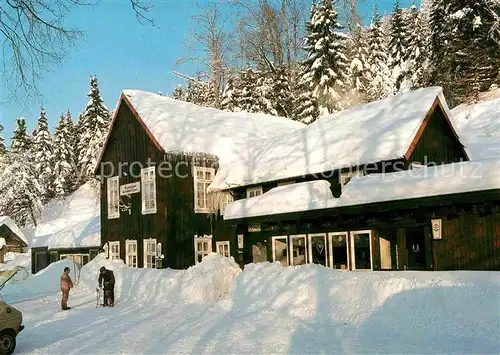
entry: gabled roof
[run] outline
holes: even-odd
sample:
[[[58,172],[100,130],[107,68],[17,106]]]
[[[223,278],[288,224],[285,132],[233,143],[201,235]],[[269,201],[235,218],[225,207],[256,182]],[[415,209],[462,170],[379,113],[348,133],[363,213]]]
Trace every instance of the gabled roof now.
[[[344,168],[385,161],[389,161],[409,157],[415,147],[435,108],[440,107],[454,135],[459,139],[449,118],[450,113],[440,87],[430,87],[416,90],[352,108],[322,118],[299,130],[260,142],[245,159],[241,159],[230,164],[228,168],[220,169],[214,181],[210,186],[210,190],[224,189],[279,180],[332,171]]]
[[[384,174],[373,174],[361,177],[354,177],[343,189],[342,195],[338,198],[334,198],[330,190],[330,183],[325,180],[318,180],[277,187],[259,196],[235,201],[228,205],[224,212],[224,219],[229,220],[324,209],[330,209],[384,202],[439,196],[444,196],[462,193],[495,190],[500,191],[500,157],[487,159],[435,166]]]
[[[220,167],[239,159],[249,159],[248,153],[255,145],[256,141],[292,132],[305,126],[304,124],[285,118],[262,114],[241,112],[227,112],[212,108],[203,107],[190,103],[148,92],[136,90],[123,90],[103,150],[96,166],[96,173],[118,114],[120,105],[126,104],[158,149],[162,152],[174,151],[208,153],[218,156]]]
[[[24,234],[19,228],[13,220],[8,216],[0,216],[0,228],[4,227],[4,226],[10,230],[19,243],[25,247],[29,246],[28,245],[28,242]],[[0,237],[5,237],[2,235],[0,235]]]

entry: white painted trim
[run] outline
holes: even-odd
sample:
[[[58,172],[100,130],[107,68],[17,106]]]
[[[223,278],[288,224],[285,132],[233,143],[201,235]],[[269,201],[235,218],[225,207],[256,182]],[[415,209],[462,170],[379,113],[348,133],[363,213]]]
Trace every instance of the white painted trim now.
[[[312,263],[313,258],[312,255],[312,238],[315,237],[323,237],[324,239],[325,253],[325,266],[329,267],[328,266],[328,252],[327,237],[327,233],[312,233],[314,234],[309,234],[307,235],[308,241],[308,248],[307,246],[309,262],[307,263]]]
[[[195,265],[199,263],[198,260],[198,256],[200,252],[198,250],[198,242],[208,242],[208,251],[207,255],[211,253],[213,251],[212,246],[212,235],[205,235],[202,237],[198,237],[198,235],[194,235],[194,249]],[[206,256],[202,256],[202,260],[204,257]],[[203,254],[205,253],[204,251]]]
[[[231,256],[230,249],[230,242],[228,241],[217,241],[216,244],[216,252],[221,255],[224,256],[229,257]],[[227,246],[228,255],[227,256],[225,255],[219,251],[219,247],[223,247],[221,246]]]
[[[205,189],[204,193],[207,200],[207,206],[203,207],[199,207],[198,194],[198,182],[197,172],[202,171],[204,176],[206,171],[211,173],[211,180],[202,179],[200,182],[206,184],[206,188],[212,182],[215,176],[215,169],[207,167],[193,166],[192,170],[193,180],[194,190],[193,188],[194,194],[194,213],[209,213],[210,209],[208,205],[208,201],[207,190]]]
[[[296,235],[290,235],[289,250],[289,262],[293,267],[293,239],[297,239],[302,238],[304,239],[305,249],[306,249],[305,258],[306,259],[305,261],[306,265],[308,262],[307,243],[307,235],[305,234],[298,234]]]
[[[154,260],[153,265],[151,268],[156,268],[156,253],[157,243],[155,238],[149,238],[147,239],[143,239],[143,268],[148,268],[147,263],[147,255],[152,255],[154,256]],[[152,244],[154,245],[153,252],[151,253],[147,253],[147,244]]]
[[[108,178],[107,181],[107,218],[110,219],[120,218],[119,200],[120,196],[119,195],[119,176],[113,176],[115,177]],[[112,190],[116,190],[116,206],[118,207],[116,211],[111,210],[111,198],[112,200],[111,192]],[[116,187],[111,188],[110,186],[115,183],[116,183]]]
[[[108,242],[109,254],[110,260],[119,260],[120,258],[120,242],[118,241],[110,241]],[[118,258],[113,258],[113,255],[117,255],[114,253],[112,253],[112,246],[118,246],[118,254],[117,252]]]
[[[272,243],[272,256],[273,262],[277,261],[275,257],[275,252],[276,248],[275,243],[277,239],[285,239],[286,243],[287,255],[287,266],[290,265],[290,257],[288,249],[289,245],[288,241],[288,237],[287,235],[283,235],[281,236],[275,236],[271,237]]]
[[[373,270],[373,261],[372,240],[372,231],[370,230],[360,230],[358,231],[351,231],[349,234],[350,238],[350,242],[352,246],[350,249],[351,249],[351,253],[352,259],[351,263],[352,267],[352,271],[357,270],[355,266],[355,256],[354,247],[355,249],[354,240],[354,235],[363,234],[368,234],[369,236],[370,261],[370,269],[368,270]],[[365,271],[369,269],[367,269],[360,269],[360,271]]]
[[[332,232],[328,233],[329,253],[329,267],[333,269],[333,256],[332,252],[333,246],[333,242],[332,237],[341,235],[345,236],[346,240],[347,265],[347,270],[350,270],[350,266],[351,262],[350,260],[349,245],[350,247],[349,238],[349,232],[345,231],[346,232]]]
[[[263,194],[263,191],[262,186],[258,186],[254,187],[251,187],[246,189],[246,198],[251,198],[249,196],[251,192],[258,192],[258,194],[251,197],[255,197]]]
[[[129,267],[137,267],[138,261],[138,257],[137,253],[138,249],[138,245],[137,240],[126,240],[125,243],[126,257],[125,264]],[[134,254],[136,258],[135,265],[136,266],[133,266],[129,265],[129,256],[133,256]],[[129,253],[129,246],[131,245],[135,245],[135,253]]]
[[[153,214],[157,212],[157,208],[156,187],[156,166],[152,166],[147,168],[141,169],[141,213],[144,214]],[[151,172],[153,172],[153,187],[152,191],[153,195],[154,207],[146,208],[145,205],[146,186],[145,175]]]

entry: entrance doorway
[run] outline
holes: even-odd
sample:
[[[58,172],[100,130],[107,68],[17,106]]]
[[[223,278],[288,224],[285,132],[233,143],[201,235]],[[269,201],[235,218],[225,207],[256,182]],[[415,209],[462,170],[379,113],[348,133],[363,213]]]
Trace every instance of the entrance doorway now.
[[[330,266],[334,269],[338,269],[345,270],[349,269],[349,265],[350,263],[348,255],[348,232],[340,232],[338,233],[329,233],[329,244]]]
[[[310,263],[319,264],[327,267],[327,253],[326,234],[308,234],[308,255]]]
[[[425,240],[424,227],[412,227],[410,228],[406,228],[405,232],[406,240],[407,269],[420,270],[426,268]]]
[[[306,235],[305,234],[301,235],[290,235],[290,265],[302,265],[307,263],[306,246]]]
[[[366,231],[355,231],[350,233],[351,257],[351,264],[352,270],[373,270],[371,232],[372,231],[368,230]]]
[[[288,250],[288,240],[287,236],[274,236],[276,237],[272,237],[272,249],[273,263],[274,261],[278,261],[285,267],[289,265]]]

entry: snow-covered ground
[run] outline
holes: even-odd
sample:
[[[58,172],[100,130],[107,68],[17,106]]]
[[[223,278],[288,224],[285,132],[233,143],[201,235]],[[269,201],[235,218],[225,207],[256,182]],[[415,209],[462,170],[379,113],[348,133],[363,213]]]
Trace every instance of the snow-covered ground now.
[[[498,353],[500,349],[500,318],[499,314],[500,274],[496,272],[346,272],[313,265],[285,268],[277,263],[250,264],[242,272],[232,260],[214,254],[188,270],[131,269],[116,261],[111,262],[100,256],[82,268],[79,283],[70,293],[69,305],[73,307],[70,311],[60,311],[59,276],[68,261],[59,262],[20,283],[6,285],[2,296],[23,312],[26,329],[19,335],[17,353],[40,354],[98,354],[111,353],[134,354],[202,354],[247,354],[292,353],[296,354],[407,353]],[[112,308],[95,308],[97,271],[102,264],[114,270],[116,278],[116,306]]]

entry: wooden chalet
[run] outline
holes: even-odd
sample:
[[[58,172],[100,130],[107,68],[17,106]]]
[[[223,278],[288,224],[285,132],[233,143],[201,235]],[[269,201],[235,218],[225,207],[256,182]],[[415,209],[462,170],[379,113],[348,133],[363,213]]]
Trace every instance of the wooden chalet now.
[[[28,243],[26,238],[22,232],[11,218],[7,216],[0,216],[0,263],[4,263],[5,254],[8,252],[16,252],[21,253],[25,251],[28,246]]]

